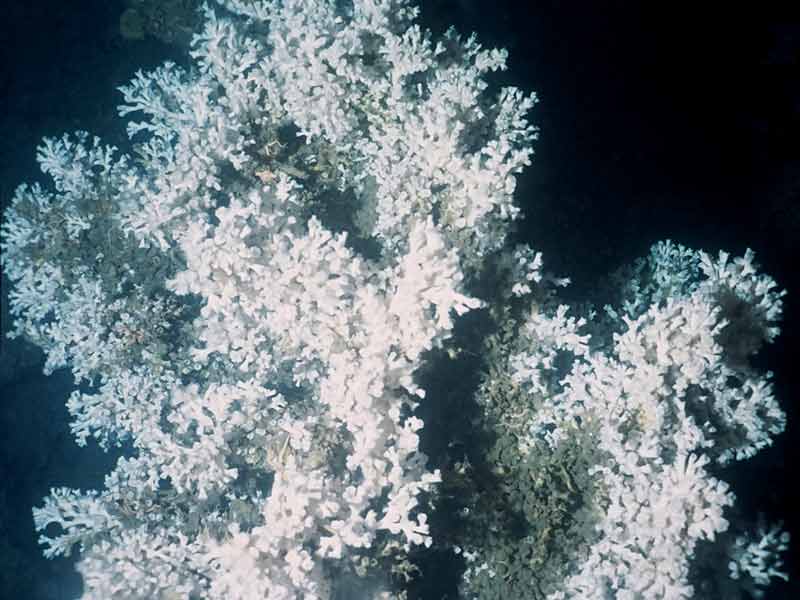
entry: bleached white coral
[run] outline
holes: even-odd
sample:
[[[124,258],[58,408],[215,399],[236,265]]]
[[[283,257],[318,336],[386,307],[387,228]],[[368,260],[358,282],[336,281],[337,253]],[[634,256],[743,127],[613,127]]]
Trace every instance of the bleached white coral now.
[[[788,531],[782,530],[780,526],[775,525],[767,529],[762,525],[754,535],[743,535],[736,538],[731,553],[731,560],[728,566],[732,578],[736,580],[748,580],[750,593],[756,598],[763,598],[772,579],[777,578],[788,580],[788,574],[783,570],[784,565],[781,555],[788,550],[788,545],[791,537]]]
[[[702,268],[708,279],[698,281],[685,277],[677,288],[672,277],[648,278],[648,309],[627,307],[621,317],[621,333],[614,333],[610,351],[578,333],[584,322],[566,318],[566,306],[542,306],[522,326],[525,350],[509,357],[510,378],[528,392],[533,410],[527,424],[532,439],[543,439],[556,449],[583,427],[591,431],[597,453],[590,473],[599,478],[601,491],[594,501],[602,514],[591,535],[585,534],[589,551],[578,560],[563,589],[553,592],[551,598],[603,598],[608,596],[638,598],[690,598],[694,593],[688,577],[690,560],[698,540],[712,540],[729,526],[723,512],[735,499],[728,486],[711,475],[706,468],[713,458],[720,462],[749,457],[784,429],[785,417],[771,393],[770,374],[759,376],[743,362],[748,357],[730,351],[729,329],[739,324],[726,318],[731,296],[742,305],[735,315],[762,314],[760,331],[767,331],[780,312],[780,294],[772,291],[775,282],[747,267],[753,260],[749,252],[733,272],[723,257],[716,269]],[[700,255],[680,252],[680,261],[689,256],[700,274]],[[557,351],[567,353],[560,367],[555,360]],[[670,289],[669,293],[656,289],[659,283]],[[758,347],[754,343],[745,349],[751,354]],[[532,441],[520,447],[530,449]]]
[[[37,187],[20,189],[4,230],[4,263],[17,287],[11,301],[20,331],[48,350],[48,369],[68,365],[77,378],[96,383],[96,389],[76,391],[68,402],[78,442],[94,437],[105,447],[128,441],[137,455],[120,460],[101,496],[56,491],[39,512],[38,527],[60,522],[67,536],[50,540],[61,553],[80,540],[86,553],[80,568],[89,595],[207,593],[221,597],[250,597],[258,590],[324,596],[327,589],[316,556],[346,560],[349,549],[370,547],[379,529],[399,537],[403,547],[432,543],[424,512],[417,514],[418,496],[441,480],[428,470],[418,444],[422,420],[402,414],[425,395],[413,378],[425,352],[441,344],[454,327],[453,317],[483,305],[463,292],[464,266],[503,241],[505,223],[513,218],[513,174],[528,161],[533,130],[523,116],[533,101],[514,91],[504,91],[493,104],[481,76],[504,66],[505,54],[450,35],[437,47],[412,20],[417,12],[407,4],[363,1],[344,10],[336,2],[226,3],[227,7],[270,23],[263,38],[241,18],[204,8],[206,24],[193,43],[193,71],[169,63],[124,85],[120,116],[135,116],[127,132],[140,143],[135,160],[86,137],[46,140],[38,154],[43,171],[53,179],[54,195]],[[378,216],[370,228],[348,231],[382,242],[381,259],[359,256],[348,244],[348,232],[335,232],[311,212],[320,193],[354,193],[361,213]],[[229,558],[249,555],[252,589],[242,588],[241,565]],[[191,577],[176,566],[189,547],[207,562],[192,561]],[[219,513],[223,496],[237,509],[238,519]],[[300,146],[288,151],[287,127],[301,134]],[[68,274],[58,261],[65,243],[71,250]],[[491,130],[485,137],[470,130],[478,119]],[[118,587],[98,569],[130,579]],[[275,478],[268,490],[258,489],[264,473]],[[345,458],[338,467],[325,462],[332,452]]]

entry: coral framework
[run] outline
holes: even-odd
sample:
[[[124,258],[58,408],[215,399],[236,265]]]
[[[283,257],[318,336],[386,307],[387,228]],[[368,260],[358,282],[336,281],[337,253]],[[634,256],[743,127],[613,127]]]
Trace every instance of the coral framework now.
[[[77,550],[84,599],[143,598],[311,600],[347,597],[411,598],[421,561],[447,554],[458,567],[457,588],[462,598],[609,599],[631,600],[763,596],[774,579],[786,579],[781,557],[790,539],[777,523],[756,527],[732,518],[736,490],[717,476],[721,468],[752,457],[784,430],[786,417],[774,395],[771,376],[754,368],[751,358],[778,335],[784,292],[757,265],[754,254],[713,256],[666,240],[617,274],[603,305],[571,305],[558,299],[565,280],[545,271],[542,253],[510,241],[521,211],[513,198],[519,173],[531,163],[537,130],[529,119],[537,97],[520,89],[490,84],[493,74],[506,69],[507,53],[450,30],[437,39],[417,24],[418,9],[406,0],[223,0],[202,8],[203,26],[192,42],[190,67],[168,62],[121,87],[130,148],[124,152],[83,131],[42,141],[36,158],[50,183],[18,186],[1,228],[2,265],[11,282],[12,335],[27,338],[45,350],[45,373],[67,367],[77,384],[67,403],[75,440],[123,452],[99,491],[55,487],[33,513],[45,557],[67,556]],[[430,393],[432,378],[454,365],[467,365],[481,374],[469,400],[476,412],[469,431],[450,431],[425,407],[452,400]],[[424,436],[450,436],[462,454],[434,468],[420,446]]]

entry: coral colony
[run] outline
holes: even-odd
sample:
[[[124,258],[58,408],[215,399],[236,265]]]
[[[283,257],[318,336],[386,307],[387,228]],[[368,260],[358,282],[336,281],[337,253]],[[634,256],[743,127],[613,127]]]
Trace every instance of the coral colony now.
[[[225,0],[204,9],[205,25],[193,42],[189,69],[167,63],[121,87],[132,150],[126,155],[83,132],[42,142],[36,158],[53,185],[20,185],[2,227],[2,266],[12,282],[13,332],[44,348],[47,372],[67,366],[78,386],[67,402],[75,440],[124,450],[101,490],[54,489],[33,514],[47,558],[78,551],[85,598],[246,599],[405,598],[417,574],[416,557],[447,552],[460,567],[461,598],[636,599],[760,596],[774,578],[786,578],[780,559],[789,539],[777,524],[745,529],[728,520],[735,493],[712,473],[769,445],[786,424],[767,374],[754,371],[748,359],[777,335],[783,295],[772,278],[759,272],[752,253],[712,256],[665,241],[614,278],[614,300],[596,309],[558,302],[559,279],[543,270],[541,253],[507,241],[521,210],[514,204],[515,177],[531,160],[536,131],[527,118],[536,97],[514,88],[489,87],[488,75],[505,68],[506,54],[449,31],[437,40],[414,23],[418,10],[404,0]],[[484,441],[442,469],[431,469],[419,445],[426,399],[424,371],[469,354],[480,356],[481,381],[473,391]],[[472,318],[487,334],[469,349],[455,345],[457,322]],[[456,489],[463,499],[450,532],[434,525]]]

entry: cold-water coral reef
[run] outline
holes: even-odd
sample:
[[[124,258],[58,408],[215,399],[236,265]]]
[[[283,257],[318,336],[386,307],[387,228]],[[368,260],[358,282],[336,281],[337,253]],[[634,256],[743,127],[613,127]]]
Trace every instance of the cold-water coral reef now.
[[[404,0],[302,1],[223,0],[204,10],[205,26],[192,42],[192,69],[168,63],[122,87],[132,151],[126,154],[83,132],[42,142],[37,159],[53,185],[20,185],[2,227],[3,269],[10,279],[14,331],[46,350],[46,371],[68,366],[80,386],[67,401],[77,442],[129,448],[98,491],[55,488],[33,515],[46,556],[68,555],[77,546],[86,598],[331,598],[364,581],[374,598],[406,597],[403,585],[414,578],[413,552],[428,547],[454,553],[465,560],[460,592],[466,598],[689,598],[698,584],[690,573],[699,542],[717,543],[730,561],[721,567],[741,589],[762,590],[781,572],[780,555],[788,540],[777,529],[763,530],[762,542],[724,536],[735,494],[712,467],[751,457],[784,429],[785,417],[773,396],[769,376],[754,371],[749,358],[777,335],[783,295],[748,254],[731,260],[663,242],[621,276],[616,300],[600,311],[568,306],[557,299],[562,281],[544,271],[542,254],[507,242],[520,210],[513,201],[517,175],[530,162],[537,131],[527,119],[536,97],[515,88],[490,87],[488,74],[505,68],[506,54],[449,31],[438,41],[416,24],[417,9]],[[444,351],[457,357],[452,335],[458,320],[483,313],[487,335],[465,351],[477,356],[482,379],[474,399],[485,441],[444,472],[430,468],[420,447],[426,371]],[[458,495],[460,519],[451,532],[432,532],[434,515]]]

